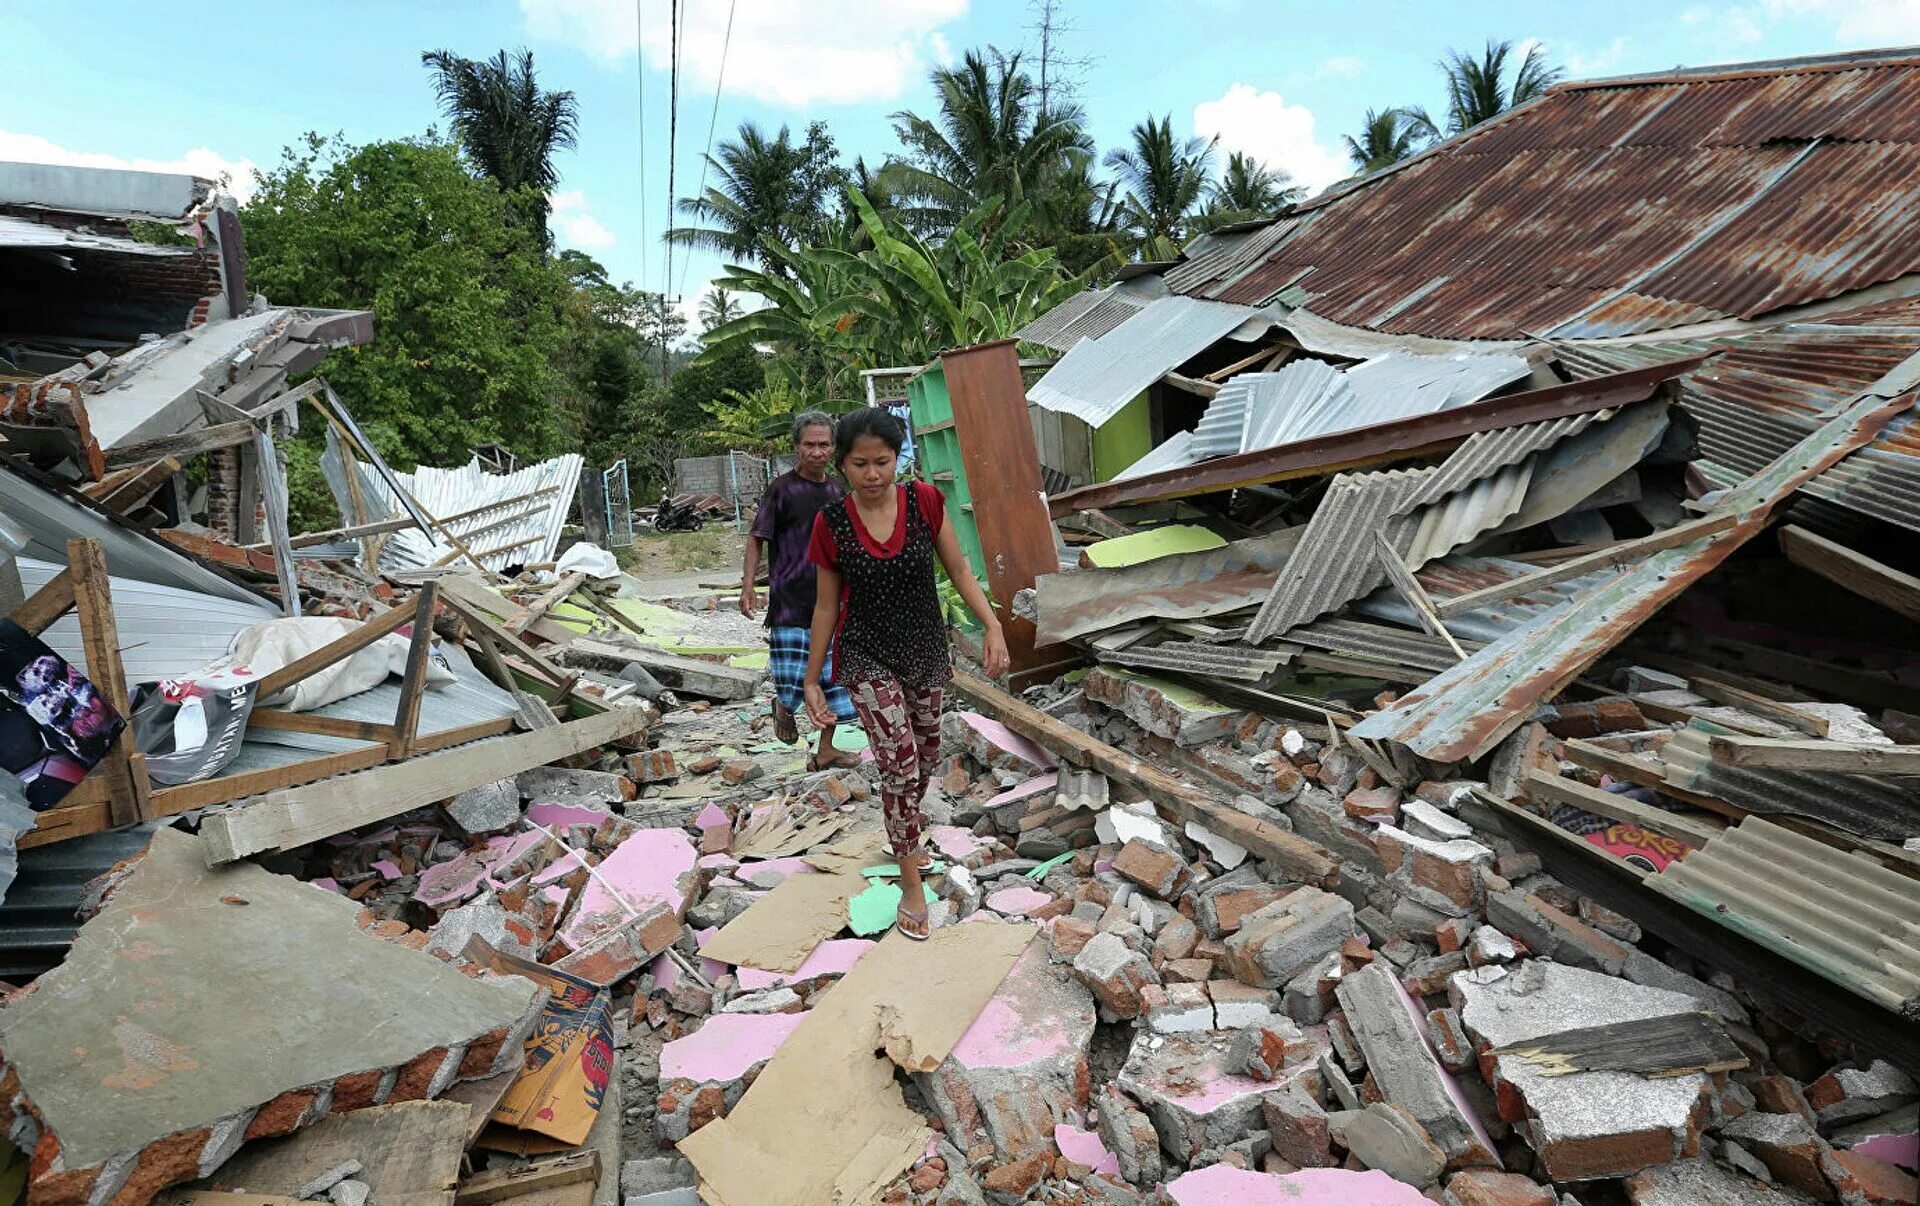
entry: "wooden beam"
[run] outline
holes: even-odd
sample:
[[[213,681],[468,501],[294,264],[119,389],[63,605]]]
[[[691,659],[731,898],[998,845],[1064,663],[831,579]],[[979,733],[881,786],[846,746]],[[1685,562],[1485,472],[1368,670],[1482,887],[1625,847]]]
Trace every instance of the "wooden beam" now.
[[[271,708],[254,708],[248,716],[248,727],[279,731],[311,733],[385,745],[393,741],[396,735],[393,726],[372,722],[328,717],[306,712],[292,712]]]
[[[1852,593],[1876,603],[1911,620],[1920,620],[1920,578],[1907,574],[1800,527],[1787,525],[1779,534],[1781,548],[1791,563],[1816,574]]]
[[[104,508],[124,513],[141,504],[164,484],[166,480],[181,469],[181,461],[175,457],[164,457],[138,469],[107,492],[93,496]]]
[[[1728,514],[1711,516],[1682,523],[1664,531],[1617,543],[1529,575],[1437,602],[1436,611],[1441,618],[1448,618],[1531,593],[1544,587],[1604,569],[1625,569],[1632,560],[1681,545],[1732,528],[1740,516]]]
[[[600,715],[535,732],[511,735],[325,781],[267,793],[238,806],[204,816],[200,833],[209,865],[219,865],[260,852],[289,849],[445,799],[457,793],[627,737],[647,726],[650,712],[641,708],[616,708]]]
[[[582,1185],[588,1202],[592,1197],[592,1184],[600,1178],[599,1151],[589,1149],[564,1154],[552,1159],[515,1169],[489,1170],[477,1174],[460,1187],[454,1199],[454,1206],[487,1206],[533,1194],[539,1195],[540,1203],[556,1203],[555,1191],[574,1185]]]
[[[1714,702],[1740,709],[1816,737],[1827,737],[1831,728],[1827,718],[1766,697],[1754,694],[1713,679],[1697,678],[1689,681],[1692,691]]]
[[[1386,572],[1390,581],[1413,609],[1421,625],[1432,635],[1444,640],[1459,661],[1466,661],[1468,654],[1445,626],[1435,608],[1433,602],[1392,544],[1382,532],[1375,529],[1376,555]]]
[[[257,684],[255,699],[265,700],[328,666],[346,658],[407,622],[413,612],[403,607],[395,607],[368,619],[350,633],[264,676]]]
[[[1691,848],[1701,848],[1724,828],[1686,817],[1570,779],[1535,769],[1523,781],[1523,789],[1530,799],[1570,805],[1624,824],[1631,824],[1667,835]]]
[[[419,716],[433,634],[432,621],[437,591],[434,583],[430,582],[417,591],[407,659],[393,725],[392,758],[403,759],[410,755],[418,733]]]
[[[1210,400],[1216,396],[1222,386],[1211,382],[1192,378],[1169,370],[1159,380],[1171,387]]]
[[[298,549],[329,543],[338,540],[357,540],[363,537],[387,533],[415,526],[409,517],[401,516],[369,523],[291,536],[289,542],[291,548]],[[258,542],[244,546],[250,551],[270,551],[272,542]]]
[[[207,426],[185,432],[107,449],[104,454],[108,466],[141,465],[167,457],[189,457],[244,444],[252,440],[255,429],[251,422],[235,421]]]
[[[113,827],[104,780],[84,779],[56,807],[35,813],[35,827],[17,836],[16,844],[21,850],[106,830]]]
[[[1859,744],[1834,741],[1785,740],[1718,734],[1709,737],[1709,747],[1713,760],[1740,767],[1879,775],[1920,776],[1920,746]]]
[[[756,670],[747,670],[642,646],[616,645],[579,637],[555,656],[567,664],[621,668],[630,664],[640,666],[675,691],[727,702],[750,699],[758,689],[763,674]]]
[[[228,803],[278,789],[314,782],[380,765],[387,759],[388,747],[381,743],[357,749],[319,756],[280,766],[222,776],[198,782],[160,789],[153,796],[153,816],[163,816]]]
[[[1272,356],[1276,350],[1269,345],[1224,367],[1205,374],[1199,379],[1203,382],[1218,385],[1235,375]]]
[[[273,546],[275,569],[285,614],[290,617],[299,616],[302,612],[297,571],[289,541],[288,520],[289,503],[286,483],[271,436],[264,429],[257,431],[254,445],[269,537]],[[242,505],[251,515],[252,501],[243,497]]]
[[[38,636],[75,606],[74,572],[69,568],[62,570],[12,612],[9,618],[30,634]]]
[[[489,605],[481,596],[490,596],[498,605],[508,606],[499,596],[456,574],[436,580],[444,603],[475,628],[484,632],[500,646],[526,660],[553,683],[558,683],[567,678],[567,673],[530,647],[517,635],[506,631],[487,609]]]
[[[130,703],[110,590],[110,581],[101,544],[88,538],[68,540],[69,568],[72,572],[74,602],[87,664],[87,676],[107,704],[128,721],[97,768],[105,773],[109,792],[109,811],[115,826],[135,823],[148,815],[150,788],[143,761],[134,745]]]
[[[586,573],[577,571],[561,576],[554,586],[543,593],[533,602],[522,607],[502,625],[507,631],[517,635],[583,586],[589,577]]]
[[[1325,886],[1338,881],[1339,860],[1320,846],[1291,832],[1234,810],[1198,789],[1176,780],[1157,767],[1083,733],[982,680],[957,672],[950,685],[953,692],[1021,735],[1044,746],[1068,763],[1093,769],[1145,792],[1153,802],[1179,820],[1196,822],[1249,850],[1255,857],[1273,861],[1294,881]]]
[[[434,733],[417,736],[411,746],[412,755],[417,756],[512,732],[515,727],[515,719],[510,717],[500,717]],[[542,727],[554,727],[550,724]]]

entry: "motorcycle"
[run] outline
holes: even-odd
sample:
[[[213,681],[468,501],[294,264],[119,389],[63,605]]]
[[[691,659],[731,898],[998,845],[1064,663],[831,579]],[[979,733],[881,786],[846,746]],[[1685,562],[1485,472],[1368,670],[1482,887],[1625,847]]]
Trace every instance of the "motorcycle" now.
[[[658,533],[699,530],[705,522],[705,517],[698,508],[690,503],[675,503],[670,495],[664,492],[651,522],[651,530]]]

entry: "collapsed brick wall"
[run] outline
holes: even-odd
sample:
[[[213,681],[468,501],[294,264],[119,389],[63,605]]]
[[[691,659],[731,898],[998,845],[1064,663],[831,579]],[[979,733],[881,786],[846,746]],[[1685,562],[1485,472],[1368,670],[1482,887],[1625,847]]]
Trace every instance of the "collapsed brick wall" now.
[[[136,254],[97,250],[61,249],[59,255],[73,267],[21,252],[0,252],[0,327],[19,333],[134,341],[144,334],[165,334],[201,324],[223,292],[220,249],[211,243],[204,247],[165,248],[158,254]],[[105,236],[132,237],[126,221],[43,211],[18,206],[0,206],[0,216],[10,216],[65,230],[81,230]]]

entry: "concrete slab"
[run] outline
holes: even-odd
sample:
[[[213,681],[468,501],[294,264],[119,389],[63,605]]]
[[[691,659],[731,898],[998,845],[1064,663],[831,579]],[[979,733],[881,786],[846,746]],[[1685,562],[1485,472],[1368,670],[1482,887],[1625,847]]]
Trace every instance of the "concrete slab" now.
[[[232,1152],[234,1133],[287,1134],[320,1113],[311,1104],[325,1094],[336,1110],[435,1095],[456,1080],[490,1075],[514,1062],[545,994],[519,977],[469,978],[431,956],[370,936],[357,926],[358,904],[242,862],[209,871],[198,839],[164,828],[101,914],[82,927],[66,962],[40,979],[33,991],[0,1013],[0,1050],[21,1088],[5,1109],[32,1103],[59,1155],[33,1190],[54,1196],[48,1177],[69,1178],[58,1197],[82,1188],[77,1201],[124,1191],[137,1195],[209,1173]]]
[[[1287,1066],[1275,1082],[1252,1078],[1231,1070],[1230,1052],[1234,1035],[1230,1033],[1162,1036],[1143,1032],[1135,1038],[1128,1058],[1117,1078],[1117,1084],[1142,1105],[1158,1131],[1162,1147],[1183,1164],[1208,1148],[1224,1148],[1265,1127],[1261,1097],[1304,1078],[1317,1076],[1318,1054],[1326,1048],[1317,1041],[1313,1056]]]

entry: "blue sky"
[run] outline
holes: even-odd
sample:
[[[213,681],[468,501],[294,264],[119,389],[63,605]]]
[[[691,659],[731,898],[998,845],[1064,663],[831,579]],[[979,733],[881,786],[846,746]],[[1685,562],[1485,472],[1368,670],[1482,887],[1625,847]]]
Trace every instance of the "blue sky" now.
[[[16,72],[0,111],[0,158],[138,166],[234,175],[239,192],[252,165],[271,165],[304,130],[342,131],[355,142],[416,134],[439,119],[419,53],[439,47],[477,58],[503,47],[532,47],[546,87],[574,90],[581,112],[580,148],[562,156],[555,225],[562,242],[592,253],[621,278],[693,301],[720,265],[712,255],[676,251],[671,283],[659,234],[667,219],[669,0],[640,0],[637,37],[634,0],[328,0],[323,4],[263,1],[219,14],[128,0],[0,0],[0,39]],[[1539,41],[1576,78],[1920,42],[1920,0],[1612,0],[1608,3],[1256,3],[1240,0],[1153,4],[1138,0],[1061,0],[1065,53],[1088,59],[1078,92],[1102,149],[1119,144],[1146,114],[1171,114],[1176,132],[1218,136],[1223,149],[1244,150],[1317,188],[1346,173],[1339,136],[1356,130],[1366,108],[1412,103],[1439,109],[1437,58],[1449,47],[1476,48],[1488,38]],[[1030,47],[1034,13],[1022,0],[686,0],[675,182],[681,195],[695,191],[718,90],[717,139],[749,119],[769,128],[827,120],[848,163],[858,154],[875,164],[896,148],[887,115],[901,108],[932,111],[926,71],[974,46]]]

